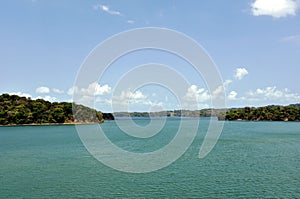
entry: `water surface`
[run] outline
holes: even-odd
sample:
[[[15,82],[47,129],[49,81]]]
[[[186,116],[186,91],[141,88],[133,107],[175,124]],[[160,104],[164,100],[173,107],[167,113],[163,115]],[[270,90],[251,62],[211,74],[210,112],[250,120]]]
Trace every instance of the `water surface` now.
[[[119,172],[100,163],[89,154],[81,142],[73,125],[42,126],[0,127],[0,198],[6,198],[50,198],[69,198],[73,197],[96,198],[243,198],[300,198],[300,123],[290,122],[226,122],[223,132],[216,146],[210,154],[204,159],[198,159],[198,153],[208,125],[208,120],[202,120],[199,129],[198,134],[191,146],[183,156],[169,166],[154,172],[143,174],[134,174]],[[110,139],[119,146],[127,150],[138,152],[154,151],[167,144],[174,138],[179,123],[179,119],[169,119],[162,132],[148,139],[142,139],[132,138],[121,132],[113,120],[100,125]],[[150,122],[145,119],[136,121],[141,126],[146,125]],[[87,125],[87,130],[94,127]]]

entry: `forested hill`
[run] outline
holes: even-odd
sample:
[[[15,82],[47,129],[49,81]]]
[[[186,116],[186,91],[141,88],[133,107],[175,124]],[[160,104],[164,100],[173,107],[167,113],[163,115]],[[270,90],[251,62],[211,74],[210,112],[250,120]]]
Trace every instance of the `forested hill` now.
[[[225,117],[220,119],[231,120],[245,120],[272,121],[300,121],[300,104],[292,104],[288,106],[279,106],[275,105],[260,107],[250,107],[231,109],[230,110],[226,112]]]
[[[105,119],[114,119],[112,114],[103,113],[82,105],[79,105],[66,102],[52,102],[46,101],[42,99],[33,100],[29,98],[23,97],[16,95],[2,94],[0,97],[0,125],[28,124],[34,124],[57,123],[101,123]]]

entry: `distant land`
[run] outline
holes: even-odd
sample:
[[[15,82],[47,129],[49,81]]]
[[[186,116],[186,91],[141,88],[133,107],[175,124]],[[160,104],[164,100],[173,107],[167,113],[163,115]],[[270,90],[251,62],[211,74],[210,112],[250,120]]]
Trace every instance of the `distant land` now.
[[[226,120],[236,120],[257,121],[300,121],[300,104],[293,104],[286,106],[272,105],[260,107],[251,107],[237,108],[233,108],[229,110],[224,114],[219,115],[219,119]]]
[[[286,106],[272,105],[260,107],[251,107],[222,109],[213,109],[211,108],[199,110],[174,110],[155,112],[124,112],[104,113],[88,107],[68,102],[51,102],[40,99],[33,100],[30,98],[23,97],[16,95],[2,94],[0,97],[0,125],[31,125],[54,124],[76,124],[101,123],[105,120],[113,120],[117,117],[161,117],[165,116],[170,117],[216,117],[220,120],[227,120],[231,121],[233,120],[256,121],[300,121],[300,104],[293,104]]]
[[[204,109],[200,110],[171,110],[155,112],[128,112],[115,112],[112,114],[116,117],[165,117],[163,116],[172,117],[217,117],[221,114],[226,112],[226,109]]]
[[[165,116],[172,117],[216,117],[220,120],[227,120],[231,121],[234,120],[257,121],[300,121],[300,104],[292,104],[287,106],[273,105],[258,107],[231,108],[229,109],[212,109],[192,110],[194,111],[188,110],[181,110],[153,112],[150,113],[146,112],[129,112],[131,113],[123,112],[118,112],[114,113],[115,118],[116,117],[159,117]]]
[[[113,115],[109,113],[103,113],[82,105],[78,105],[73,103],[65,102],[52,102],[46,101],[42,99],[33,100],[29,98],[23,97],[16,95],[2,94],[0,97],[0,125],[29,125],[52,124],[74,124],[78,123],[82,124],[89,123],[102,123],[106,119],[110,120],[114,119]]]

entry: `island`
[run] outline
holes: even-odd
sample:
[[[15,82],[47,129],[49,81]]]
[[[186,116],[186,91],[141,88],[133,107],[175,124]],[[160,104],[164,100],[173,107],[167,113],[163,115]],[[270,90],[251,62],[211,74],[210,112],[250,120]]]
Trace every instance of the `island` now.
[[[38,99],[34,100],[30,98],[23,97],[16,95],[2,94],[0,97],[0,125],[30,125],[53,124],[72,124],[101,123],[105,120],[113,120],[114,118],[111,113],[103,113],[94,109],[81,105],[73,103],[67,102],[52,102],[46,101],[42,99]]]

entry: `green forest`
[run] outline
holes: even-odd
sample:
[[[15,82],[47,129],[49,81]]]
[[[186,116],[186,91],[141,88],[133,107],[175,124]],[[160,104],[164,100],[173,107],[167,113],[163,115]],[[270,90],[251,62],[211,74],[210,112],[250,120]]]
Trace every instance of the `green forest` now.
[[[102,113],[100,112],[85,106],[67,102],[51,102],[40,99],[33,100],[29,98],[23,97],[16,95],[2,94],[0,97],[0,125],[28,124],[34,124],[57,123],[102,123],[106,119],[114,119],[112,114]]]
[[[275,105],[260,107],[255,107],[233,108],[225,112],[225,109],[207,109],[191,111],[187,110],[164,111],[151,113],[151,114],[144,112],[135,112],[131,113],[123,112],[118,112],[113,114],[109,113],[103,113],[94,109],[85,106],[67,102],[51,102],[40,99],[32,100],[31,98],[21,97],[17,95],[2,94],[0,97],[0,125],[10,125],[33,124],[73,123],[101,123],[105,120],[114,120],[114,115],[118,117],[149,117],[150,115],[155,117],[167,116],[171,117],[175,116],[190,117],[206,117],[217,116],[219,120],[240,120],[263,121],[300,121],[300,104],[294,104],[287,106],[279,106]]]
[[[234,109],[230,109],[230,110],[226,112],[225,117],[221,118],[221,119],[230,120],[248,120],[255,121],[253,120],[260,121],[300,121],[300,104],[291,104],[293,105],[285,106],[279,106],[275,105],[260,107],[249,107]]]
[[[225,113],[226,109],[204,109],[200,110],[171,110],[155,112],[116,112],[115,111],[114,116],[119,117],[162,117],[168,116],[166,117],[216,117],[222,113]]]

